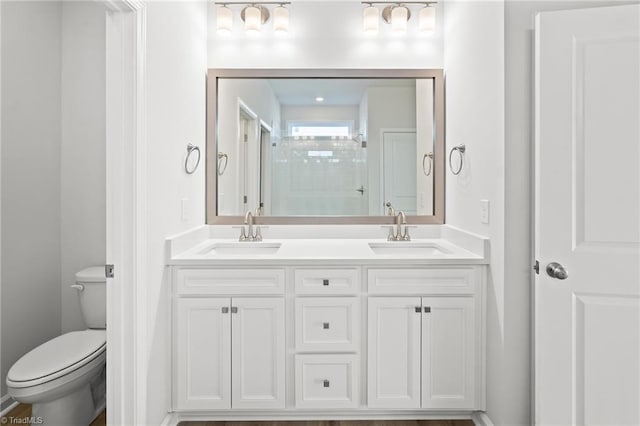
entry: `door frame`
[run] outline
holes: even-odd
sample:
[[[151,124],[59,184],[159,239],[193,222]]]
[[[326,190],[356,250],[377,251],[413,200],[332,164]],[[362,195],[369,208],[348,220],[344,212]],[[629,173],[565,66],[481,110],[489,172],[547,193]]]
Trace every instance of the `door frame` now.
[[[248,185],[249,178],[248,165],[250,161],[250,150],[249,145],[259,136],[259,120],[258,115],[242,98],[237,97],[237,107],[236,124],[237,134],[236,138],[237,148],[236,170],[238,170],[238,177],[236,185],[238,194],[242,194],[240,199],[236,199],[234,204],[243,217],[248,208],[242,197],[249,196],[250,191]],[[242,135],[241,123],[243,118],[247,121],[247,141],[241,141]]]
[[[145,79],[146,47],[146,2],[138,0],[101,0],[106,9],[106,195],[107,208],[106,263],[115,265],[114,278],[107,278],[107,377],[108,425],[146,424],[146,381],[147,363],[144,358],[146,309],[144,293],[146,250],[146,113]]]

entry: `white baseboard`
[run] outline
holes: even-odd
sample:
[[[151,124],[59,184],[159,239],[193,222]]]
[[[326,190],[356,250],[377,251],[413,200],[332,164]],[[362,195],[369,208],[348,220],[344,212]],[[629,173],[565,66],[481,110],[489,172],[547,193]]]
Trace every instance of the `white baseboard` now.
[[[160,426],[175,426],[179,423],[179,419],[176,415],[175,413],[167,413]]]
[[[474,412],[472,416],[472,420],[476,426],[494,426],[493,423],[486,413],[478,411],[479,412]]]
[[[238,419],[247,420],[272,420],[276,419],[281,420],[313,420],[320,417],[348,419],[351,415],[342,415],[337,416],[334,414],[317,415],[312,415],[301,413],[289,413],[289,415],[273,415],[269,416],[259,415],[254,417],[245,415],[240,415],[236,414],[237,418],[233,415],[221,415],[214,412],[210,413],[191,413],[171,412],[166,415],[160,426],[175,426],[182,421],[193,421],[229,419],[238,420]],[[413,419],[417,418],[428,419],[459,418],[465,418],[465,416],[447,415],[433,413],[418,415],[414,414],[384,413],[381,412],[374,415],[369,415],[361,413],[353,415],[353,419],[385,419],[383,420],[409,418]],[[471,413],[470,417],[475,426],[494,426],[492,422],[485,412],[477,412]]]
[[[7,394],[0,398],[0,417],[5,416],[14,408],[19,404],[18,402],[14,400]]]

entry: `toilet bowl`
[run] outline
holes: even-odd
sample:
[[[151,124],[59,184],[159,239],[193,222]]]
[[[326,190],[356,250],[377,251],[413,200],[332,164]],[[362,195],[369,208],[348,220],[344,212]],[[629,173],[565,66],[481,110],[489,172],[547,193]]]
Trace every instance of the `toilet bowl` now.
[[[20,358],[9,370],[6,381],[9,395],[19,402],[32,404],[32,417],[44,425],[86,426],[105,408],[106,314],[106,297],[104,271],[103,267],[91,267],[76,273],[76,284],[72,286],[78,290],[83,317],[90,329],[69,332],[50,340],[35,348]]]

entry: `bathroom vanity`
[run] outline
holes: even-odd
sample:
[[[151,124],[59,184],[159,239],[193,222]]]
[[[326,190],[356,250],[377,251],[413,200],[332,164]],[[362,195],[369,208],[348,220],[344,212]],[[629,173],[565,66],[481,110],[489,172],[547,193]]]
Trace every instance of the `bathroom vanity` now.
[[[413,241],[387,241],[380,226],[334,226],[305,233],[294,226],[273,226],[265,230],[265,239],[260,242],[238,242],[238,229],[227,226],[208,226],[168,240],[167,254],[172,284],[172,407],[178,420],[219,419],[431,418],[466,418],[485,407],[485,284],[488,240],[443,225],[412,228]]]

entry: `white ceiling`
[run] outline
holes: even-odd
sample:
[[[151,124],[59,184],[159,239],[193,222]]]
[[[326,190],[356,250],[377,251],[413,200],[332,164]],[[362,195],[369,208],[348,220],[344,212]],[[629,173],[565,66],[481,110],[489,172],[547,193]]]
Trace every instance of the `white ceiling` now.
[[[415,87],[415,79],[304,79],[270,79],[269,82],[281,105],[291,105],[295,106],[310,105],[359,105],[366,89],[370,87]],[[315,101],[315,97],[324,97],[324,102],[320,103]]]

